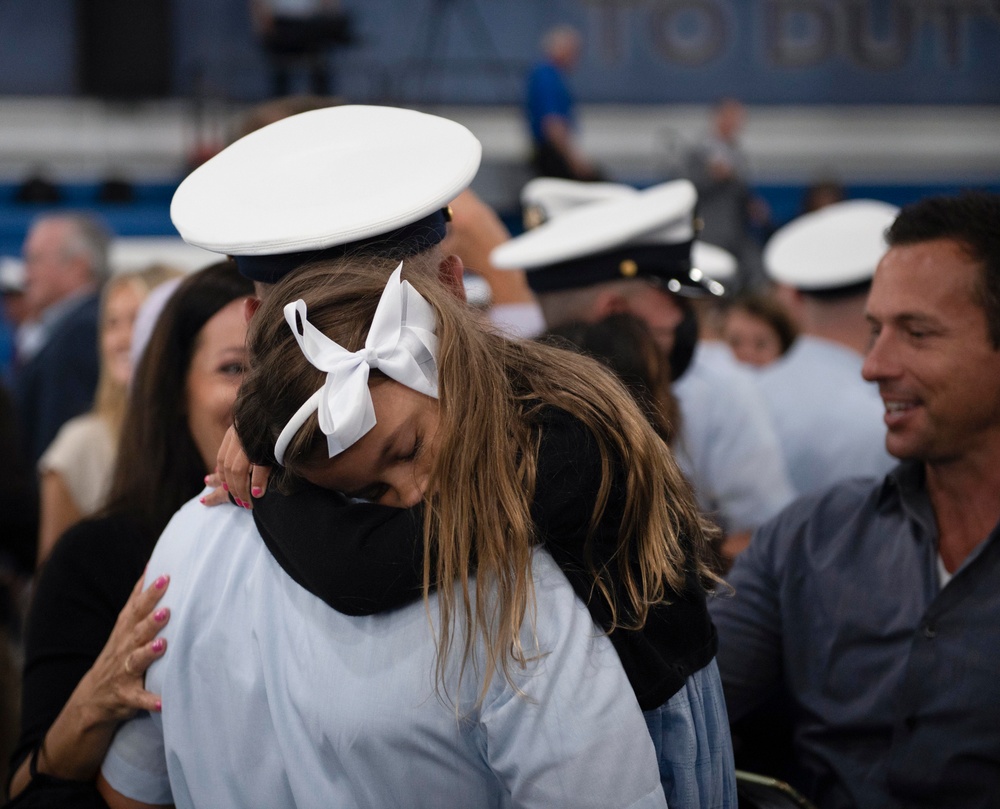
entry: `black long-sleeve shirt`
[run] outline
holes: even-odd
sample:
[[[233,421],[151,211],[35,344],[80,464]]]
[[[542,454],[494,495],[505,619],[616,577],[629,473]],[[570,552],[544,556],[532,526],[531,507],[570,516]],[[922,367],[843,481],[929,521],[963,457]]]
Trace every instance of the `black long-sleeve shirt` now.
[[[77,686],[104,648],[118,617],[149,558],[150,541],[136,522],[125,516],[110,516],[83,521],[67,531],[55,546],[38,579],[27,619],[22,698],[21,733],[11,759],[13,773],[40,743]]]
[[[253,509],[257,526],[269,549],[289,575],[341,613],[361,615],[387,611],[418,599],[422,594],[423,544],[423,508],[403,509],[351,501],[333,492],[309,486],[289,496],[270,491]],[[594,574],[585,557],[589,523],[602,479],[600,455],[595,438],[581,422],[562,411],[547,409],[541,417],[536,489],[530,512],[542,542],[600,626],[611,629],[611,607],[594,586]],[[653,608],[642,630],[615,629],[609,634],[643,710],[661,705],[681,688],[689,675],[711,662],[716,650],[716,634],[706,607],[706,597],[692,562],[687,566],[684,590],[668,594],[668,602]],[[599,570],[607,566],[606,584],[623,603],[618,548],[624,500],[624,471],[618,464],[608,502],[589,540],[593,562]]]

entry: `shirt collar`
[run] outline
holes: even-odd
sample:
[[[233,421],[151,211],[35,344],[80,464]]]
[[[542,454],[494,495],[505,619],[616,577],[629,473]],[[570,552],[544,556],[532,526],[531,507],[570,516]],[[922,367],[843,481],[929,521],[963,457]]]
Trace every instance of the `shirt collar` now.
[[[889,506],[895,500],[909,519],[921,527],[923,536],[936,537],[936,520],[925,484],[925,468],[922,462],[914,460],[904,460],[899,463],[884,479],[878,498],[879,508]]]

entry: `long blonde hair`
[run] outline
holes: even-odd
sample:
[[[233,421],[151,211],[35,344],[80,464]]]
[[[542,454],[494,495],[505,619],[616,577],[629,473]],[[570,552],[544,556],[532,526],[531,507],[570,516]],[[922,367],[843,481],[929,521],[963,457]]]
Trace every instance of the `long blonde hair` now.
[[[620,587],[612,586],[607,561],[600,570],[587,548],[596,590],[610,605],[615,627],[642,628],[651,607],[684,590],[686,570],[696,570],[704,583],[715,581],[707,562],[707,524],[702,521],[691,493],[665,445],[617,379],[598,362],[566,350],[536,343],[508,340],[494,332],[432,276],[434,267],[418,268],[408,260],[403,275],[435,309],[438,325],[439,444],[427,496],[423,585],[425,600],[433,587],[439,592],[438,683],[443,683],[444,666],[455,644],[462,649],[462,672],[478,640],[486,659],[474,662],[484,676],[480,700],[497,670],[513,684],[512,665],[524,666],[531,653],[521,646],[521,628],[534,603],[530,567],[533,546],[539,541],[530,513],[536,482],[539,420],[545,408],[558,407],[580,420],[595,437],[602,461],[602,482],[589,524],[592,531],[608,503],[615,469],[625,477],[626,498],[617,563]],[[300,298],[307,304],[310,323],[351,351],[362,347],[383,287],[396,262],[356,257],[314,265],[290,274],[272,290],[253,318],[248,338],[250,365],[234,409],[236,427],[251,462],[274,466],[274,441],[290,417],[323,382],[323,375],[306,361],[282,315],[283,305]],[[296,472],[326,461],[326,442],[314,413],[291,442],[275,482],[285,486]],[[481,584],[474,599],[469,592],[473,573]]]
[[[119,437],[126,410],[128,397],[128,386],[115,378],[103,357],[103,337],[107,322],[109,301],[112,294],[121,287],[130,287],[137,292],[140,302],[159,284],[183,274],[180,270],[160,264],[154,264],[142,270],[118,274],[107,281],[102,289],[101,298],[100,332],[101,360],[98,380],[92,412],[106,422],[116,444]]]

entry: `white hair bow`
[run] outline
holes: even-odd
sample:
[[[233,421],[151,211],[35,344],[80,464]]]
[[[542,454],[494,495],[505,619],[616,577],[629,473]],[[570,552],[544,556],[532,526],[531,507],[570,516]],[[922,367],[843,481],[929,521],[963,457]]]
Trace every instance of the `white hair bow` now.
[[[376,368],[392,379],[416,391],[437,398],[436,317],[433,309],[408,281],[401,281],[401,262],[389,279],[378,303],[365,345],[361,350],[351,353],[307,322],[307,306],[301,299],[285,305],[284,314],[304,355],[314,367],[327,373],[325,384],[305,402],[286,424],[275,443],[275,460],[282,465],[288,445],[313,412],[318,412],[319,427],[327,437],[329,458],[334,457],[352,445],[374,427],[376,419],[368,382],[370,369]]]

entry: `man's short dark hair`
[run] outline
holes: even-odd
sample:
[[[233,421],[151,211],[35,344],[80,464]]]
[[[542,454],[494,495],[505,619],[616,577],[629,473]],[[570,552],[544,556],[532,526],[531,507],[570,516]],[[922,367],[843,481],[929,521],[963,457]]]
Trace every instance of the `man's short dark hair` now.
[[[1000,195],[977,191],[969,191],[956,196],[944,196],[930,197],[904,207],[887,232],[887,240],[890,247],[909,245],[937,239],[950,239],[959,243],[971,257],[981,265],[980,280],[974,292],[977,302],[985,310],[990,338],[994,348],[1000,349]]]

